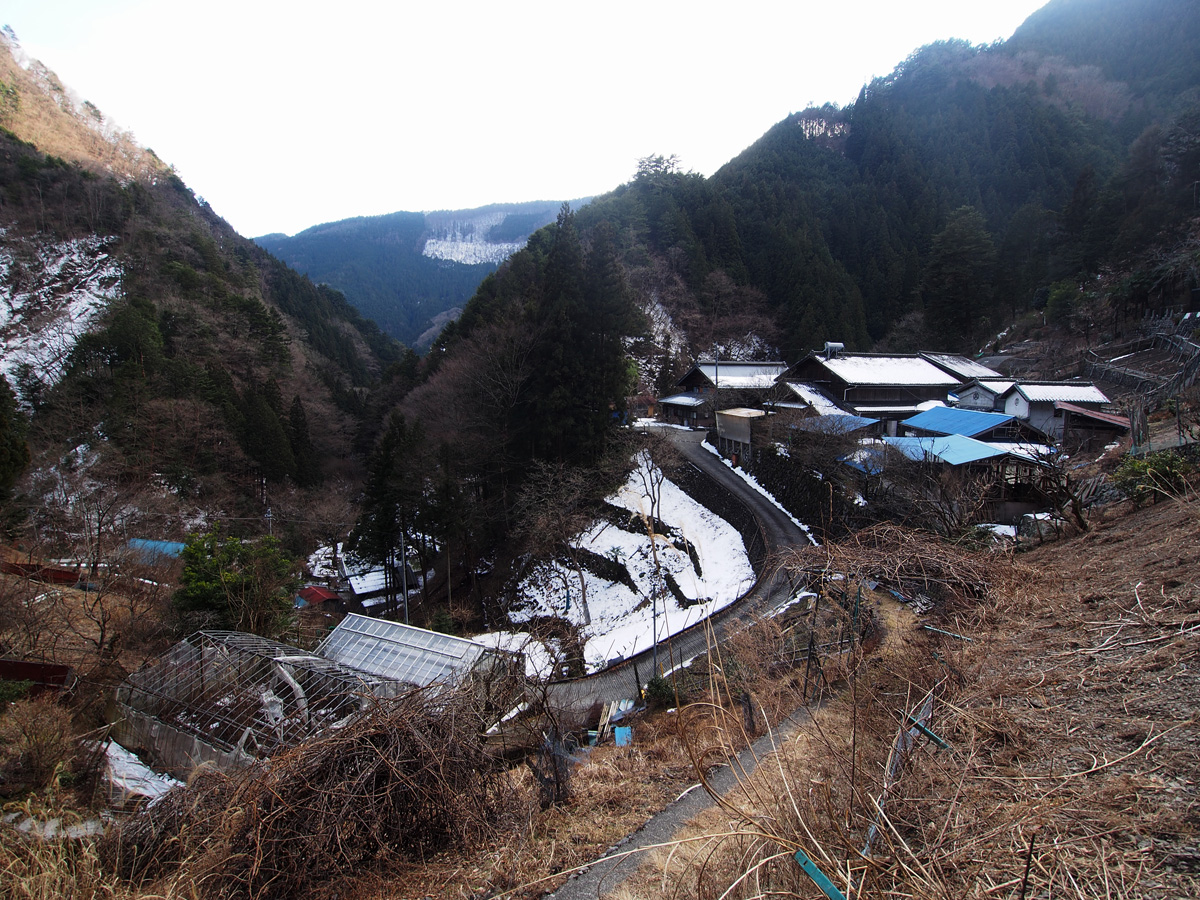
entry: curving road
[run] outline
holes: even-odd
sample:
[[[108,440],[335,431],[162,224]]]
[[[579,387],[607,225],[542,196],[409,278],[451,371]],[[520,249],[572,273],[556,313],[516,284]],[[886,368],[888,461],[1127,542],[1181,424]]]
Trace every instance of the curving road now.
[[[712,480],[726,488],[749,509],[757,521],[767,552],[767,563],[755,586],[743,596],[704,621],[659,643],[659,666],[666,669],[706,652],[712,639],[719,640],[727,631],[739,629],[767,610],[787,601],[796,590],[787,573],[775,563],[781,552],[793,547],[811,545],[808,536],[786,515],[761,494],[751,488],[718,457],[702,446],[704,433],[670,429],[666,431],[686,461]],[[638,698],[640,691],[639,678],[643,684],[653,673],[652,650],[646,649],[618,665],[593,675],[549,685],[548,699],[553,706],[564,711],[585,712],[596,703]]]

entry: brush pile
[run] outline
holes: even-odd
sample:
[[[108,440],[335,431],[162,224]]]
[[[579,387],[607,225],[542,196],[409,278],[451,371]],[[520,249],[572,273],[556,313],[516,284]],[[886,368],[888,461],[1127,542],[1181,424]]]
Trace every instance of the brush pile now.
[[[519,799],[502,764],[484,750],[478,704],[467,691],[452,694],[416,692],[392,700],[376,701],[376,708],[350,724],[275,756],[268,765],[235,775],[207,771],[106,835],[102,855],[126,877],[142,882],[181,867],[211,897],[283,898],[305,895],[320,881],[363,874],[372,866],[392,858],[420,859],[443,849],[470,847],[515,813]]]
[[[834,573],[868,579],[915,594],[924,592],[935,599],[980,598],[988,595],[997,557],[970,552],[932,534],[889,524],[878,524],[847,537],[840,543],[800,549],[787,563],[789,570],[813,580]]]

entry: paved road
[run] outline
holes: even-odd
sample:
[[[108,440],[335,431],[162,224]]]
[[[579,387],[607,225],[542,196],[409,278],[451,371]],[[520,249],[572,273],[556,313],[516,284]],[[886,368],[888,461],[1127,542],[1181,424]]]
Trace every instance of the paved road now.
[[[677,663],[707,651],[709,642],[743,626],[764,611],[788,600],[795,590],[787,574],[776,562],[783,550],[810,544],[808,536],[784,513],[732,471],[725,462],[702,446],[703,433],[668,431],[686,460],[744,502],[757,520],[767,551],[767,567],[752,590],[708,620],[709,627],[697,626],[662,643],[659,650],[660,664],[669,659]],[[558,900],[593,900],[609,893],[637,869],[644,857],[639,850],[669,841],[681,826],[713,802],[707,792],[697,786],[665,809],[548,897]],[[634,669],[644,681],[651,671],[651,651],[645,651],[620,666],[592,676],[551,686],[551,701],[576,709],[585,710],[598,700],[631,699],[639,694]],[[755,767],[758,760],[794,729],[797,721],[808,716],[806,707],[740,754],[730,767],[724,767],[710,776],[710,783],[719,795],[733,790]]]
[[[706,652],[711,641],[718,640],[727,632],[742,627],[764,611],[788,600],[794,590],[787,573],[774,562],[785,549],[810,544],[809,538],[791,519],[760,493],[754,490],[721,459],[701,445],[704,433],[672,429],[666,431],[687,461],[708,477],[726,488],[745,504],[757,520],[767,551],[768,562],[756,585],[745,595],[701,624],[660,643],[658,653],[660,666],[665,669]],[[595,703],[639,697],[639,678],[644,684],[653,674],[652,650],[645,650],[617,666],[591,676],[550,685],[548,698],[553,705],[564,710],[586,711]]]
[[[713,805],[712,797],[697,784],[586,868],[571,875],[569,880],[554,892],[543,895],[546,900],[594,900],[613,894],[622,882],[631,876],[647,857],[645,851],[669,842],[674,839],[679,830],[703,810]],[[708,780],[716,794],[729,797],[738,806],[744,805],[738,800],[737,789],[754,771],[758,763],[791,735],[800,723],[810,718],[810,710],[804,706],[741,752],[727,765],[710,774]]]

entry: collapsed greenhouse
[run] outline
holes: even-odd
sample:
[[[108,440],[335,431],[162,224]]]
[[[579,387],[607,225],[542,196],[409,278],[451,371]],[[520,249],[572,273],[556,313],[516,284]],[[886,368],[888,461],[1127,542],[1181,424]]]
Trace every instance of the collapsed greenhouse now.
[[[499,709],[519,691],[524,667],[520,654],[496,650],[465,639],[359,615],[349,615],[313,653],[243,632],[200,631],[175,645],[164,656],[131,675],[117,690],[111,716],[113,738],[175,774],[184,775],[205,762],[223,769],[240,768],[357,718],[380,701],[423,687],[433,695],[447,687],[466,684],[480,695],[481,708]]]

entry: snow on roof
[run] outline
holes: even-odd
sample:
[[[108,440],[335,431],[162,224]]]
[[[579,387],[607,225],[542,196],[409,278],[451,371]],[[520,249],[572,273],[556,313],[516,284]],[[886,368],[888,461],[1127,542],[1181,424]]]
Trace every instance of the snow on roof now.
[[[910,459],[918,461],[930,457],[955,466],[1003,455],[1007,452],[990,445],[961,435],[946,435],[937,437],[885,437],[883,441]]]
[[[471,669],[484,654],[497,652],[476,642],[399,623],[351,613],[316,649],[317,655],[358,671],[423,687],[437,683],[450,683]]]
[[[1004,452],[1038,461],[1050,461],[1058,454],[1058,449],[1050,445],[1033,443],[1025,441],[987,441],[988,445]]]
[[[1103,392],[1090,382],[1041,382],[1019,383],[1014,388],[1030,402],[1045,402],[1064,401],[1074,403],[1106,403],[1110,401]]]
[[[851,385],[921,385],[952,386],[958,384],[958,380],[924,358],[902,356],[846,355],[826,360],[818,355],[816,359],[839,378]]]
[[[956,376],[963,381],[975,378],[1001,377],[1000,373],[981,363],[959,355],[934,353],[921,353],[920,355],[940,368],[945,370]]]
[[[1004,414],[951,407],[937,407],[922,412],[901,423],[907,427],[944,434],[956,434],[972,437],[1012,421],[1013,417]]]
[[[971,386],[977,385],[995,394],[1001,394],[1005,393],[1013,387],[1017,382],[1011,379],[980,378],[976,379],[972,379]],[[959,394],[963,393],[960,389]]]
[[[682,393],[659,399],[659,404],[667,404],[691,407],[698,407],[703,405],[706,401],[704,397],[694,394],[686,393]]]
[[[694,367],[719,389],[766,389],[772,387],[778,378],[789,368],[784,362],[750,362],[722,361],[720,362],[698,362]]]
[[[744,408],[732,408],[718,411],[717,415],[732,416],[742,418],[756,418],[766,416],[766,412],[760,409]]]
[[[812,385],[800,382],[786,382],[786,387],[820,415],[833,415],[845,413],[843,409],[827,397],[818,389]]]
[[[386,574],[383,568],[377,569],[348,576],[348,580],[352,591],[356,595],[362,595],[381,591],[386,589]]]
[[[886,417],[892,414],[909,414],[914,415],[922,411],[920,406],[911,404],[905,405],[884,405],[852,404],[852,408],[860,415]]]

